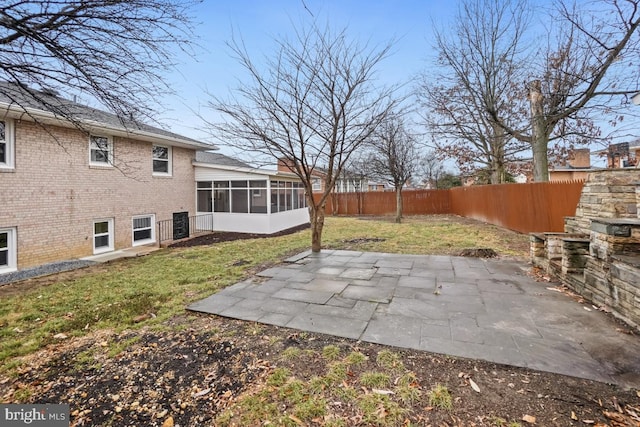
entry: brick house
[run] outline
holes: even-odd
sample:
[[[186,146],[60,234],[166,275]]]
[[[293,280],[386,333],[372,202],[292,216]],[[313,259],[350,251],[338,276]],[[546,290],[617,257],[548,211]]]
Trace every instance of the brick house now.
[[[385,187],[381,187],[376,183],[370,184],[369,179],[362,174],[351,173],[347,171],[343,171],[336,181],[334,188],[334,193],[347,193],[369,191],[383,191]],[[325,191],[325,181],[327,174],[320,168],[311,170],[313,193],[321,193]],[[292,163],[287,159],[281,158],[277,162],[277,170],[283,172],[291,172],[293,169]]]
[[[606,149],[597,151],[594,153],[602,157],[606,157],[607,161],[607,169],[630,168],[640,168],[640,140],[633,140],[635,141],[608,145],[610,146]]]
[[[554,182],[577,180],[585,180],[590,172],[597,170],[591,167],[590,148],[574,149],[566,161],[562,162],[563,164],[552,166],[549,169],[549,181]]]
[[[124,126],[114,115],[58,98],[50,94],[39,93],[39,98],[46,100],[46,105],[14,87],[0,98],[0,274],[31,266],[137,246],[156,243],[155,226],[157,221],[171,219],[174,212],[186,212],[194,216],[196,207],[194,163],[196,150],[217,148],[152,126],[128,124]],[[77,123],[72,123],[51,112],[60,107],[72,112]]]

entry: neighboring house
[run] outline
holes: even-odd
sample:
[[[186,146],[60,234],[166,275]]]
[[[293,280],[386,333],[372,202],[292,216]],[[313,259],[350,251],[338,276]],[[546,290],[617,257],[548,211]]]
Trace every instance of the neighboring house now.
[[[586,180],[588,173],[597,170],[591,167],[590,150],[589,148],[585,148],[581,149],[576,149],[572,151],[567,161],[563,162],[564,164],[549,167],[549,181],[553,182],[579,180]]]
[[[636,140],[631,142],[612,144],[606,149],[597,151],[594,153],[602,157],[606,157],[607,161],[607,169],[626,168],[636,168],[640,167],[640,140]]]
[[[218,153],[198,152],[194,161],[197,199],[198,225],[200,229],[207,229],[267,234],[273,233],[309,222],[309,214],[303,185],[299,178],[289,171],[258,169]]]
[[[154,127],[130,123],[126,126],[114,115],[42,93],[48,106],[13,86],[13,95],[0,97],[0,273],[56,261],[99,254],[129,247],[156,243],[156,222],[172,218],[173,213],[182,211],[194,216],[196,205],[194,186],[195,178],[193,163],[196,151],[215,147]],[[50,111],[61,106],[73,112],[76,123],[63,119]]]
[[[368,191],[380,191],[393,190],[393,188],[389,187],[387,184],[375,181],[368,181],[367,186]]]
[[[334,193],[343,193],[369,191],[372,189],[369,185],[369,179],[365,176],[361,174],[355,174],[343,171],[341,175],[336,181],[334,188]],[[314,193],[322,193],[325,189],[325,181],[327,174],[320,167],[311,171],[312,179],[312,188]],[[292,167],[287,159],[278,159],[277,166],[278,171],[285,172],[292,172]]]

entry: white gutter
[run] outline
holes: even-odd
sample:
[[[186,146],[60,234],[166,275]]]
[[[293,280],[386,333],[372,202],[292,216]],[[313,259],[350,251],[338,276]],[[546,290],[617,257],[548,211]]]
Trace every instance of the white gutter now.
[[[90,132],[104,132],[110,135],[125,137],[148,142],[158,142],[177,147],[193,149],[214,150],[219,150],[218,146],[197,141],[193,141],[138,129],[128,129],[121,127],[107,124],[93,120],[85,119],[81,119],[77,121],[82,124]],[[0,102],[0,110],[4,110],[4,117],[9,117],[20,120],[37,121],[46,124],[69,128],[76,127],[68,119],[62,118],[51,112],[29,107],[25,108],[13,103]]]
[[[292,173],[273,170],[262,169],[254,168],[250,168],[234,166],[222,165],[210,163],[193,161],[195,162],[192,162],[193,166],[214,169],[218,169],[222,170],[256,174],[270,176],[280,176],[290,178],[295,178],[299,180],[298,176]]]

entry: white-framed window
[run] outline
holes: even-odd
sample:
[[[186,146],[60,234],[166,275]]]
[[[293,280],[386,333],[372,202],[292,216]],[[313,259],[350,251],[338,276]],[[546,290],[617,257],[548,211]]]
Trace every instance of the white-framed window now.
[[[133,246],[155,243],[155,215],[151,214],[149,215],[143,215],[132,217],[132,236]]]
[[[172,151],[170,146],[153,145],[152,149],[153,157],[153,174],[163,176],[172,176]]]
[[[90,135],[90,165],[97,166],[113,166],[113,141],[110,136]]]
[[[113,251],[114,247],[114,222],[112,217],[107,219],[93,220],[93,250],[94,254],[97,254],[105,252]]]
[[[12,120],[4,119],[0,121],[0,169],[14,169],[14,125]]]
[[[319,178],[313,178],[312,181],[312,190],[315,191],[320,191],[322,190],[322,186],[321,181]]]
[[[13,228],[0,228],[0,274],[15,271],[17,270],[17,235],[16,228],[12,227]]]

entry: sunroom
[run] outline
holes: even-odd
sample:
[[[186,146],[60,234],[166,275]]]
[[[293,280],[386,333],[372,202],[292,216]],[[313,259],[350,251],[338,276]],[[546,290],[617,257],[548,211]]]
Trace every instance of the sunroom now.
[[[272,170],[252,168],[247,165],[229,162],[229,158],[217,154],[213,156],[198,156],[194,162],[196,185],[196,206],[199,228],[202,229],[205,221],[208,229],[215,231],[227,231],[263,234],[270,234],[308,223],[309,217],[303,184],[294,174]]]

